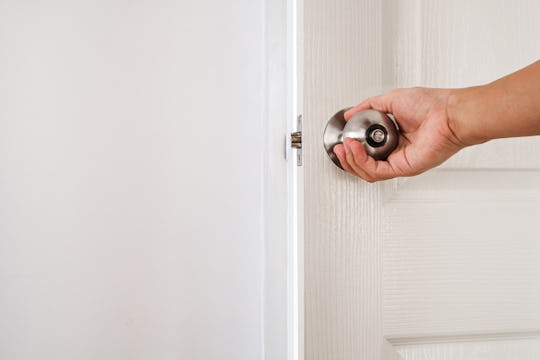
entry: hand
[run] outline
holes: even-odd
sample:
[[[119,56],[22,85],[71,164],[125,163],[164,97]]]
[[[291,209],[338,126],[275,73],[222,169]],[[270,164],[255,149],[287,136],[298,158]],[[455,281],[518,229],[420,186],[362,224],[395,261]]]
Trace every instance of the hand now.
[[[403,176],[413,176],[439,165],[465,146],[456,135],[451,127],[448,111],[448,100],[453,90],[447,89],[412,88],[395,90],[389,93],[367,99],[344,114],[347,121],[357,112],[371,108],[377,110],[393,114],[400,127],[399,145],[390,155],[386,161],[378,161],[367,155],[364,146],[357,140],[346,138],[343,145],[335,145],[334,151],[345,170],[369,182],[373,182]]]

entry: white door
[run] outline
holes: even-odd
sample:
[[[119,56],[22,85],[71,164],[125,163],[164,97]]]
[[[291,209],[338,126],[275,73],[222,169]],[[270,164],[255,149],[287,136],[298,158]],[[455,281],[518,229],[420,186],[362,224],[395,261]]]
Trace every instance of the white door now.
[[[321,135],[328,118],[339,109],[355,104],[367,97],[398,87],[418,86],[459,87],[486,83],[539,59],[540,5],[539,1],[421,1],[304,0],[304,90],[303,103],[305,143],[305,346],[306,360],[453,359],[540,359],[540,234],[537,226],[540,216],[540,138],[500,140],[465,150],[439,168],[416,177],[369,184],[339,170],[326,156],[321,143]]]

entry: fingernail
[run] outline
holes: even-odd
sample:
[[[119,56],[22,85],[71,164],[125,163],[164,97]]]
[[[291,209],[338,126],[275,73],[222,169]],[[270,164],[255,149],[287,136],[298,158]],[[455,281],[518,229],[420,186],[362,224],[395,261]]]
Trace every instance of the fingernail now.
[[[345,138],[343,142],[344,147],[346,152],[350,152],[350,148],[348,142],[348,138]]]

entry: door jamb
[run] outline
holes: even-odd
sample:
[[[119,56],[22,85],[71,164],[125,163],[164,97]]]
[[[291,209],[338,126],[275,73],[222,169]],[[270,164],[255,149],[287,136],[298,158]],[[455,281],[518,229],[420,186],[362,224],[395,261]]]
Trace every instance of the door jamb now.
[[[303,253],[302,248],[303,218],[301,209],[302,199],[301,193],[302,175],[301,168],[297,167],[294,154],[290,144],[290,135],[296,125],[300,98],[297,84],[301,83],[297,77],[299,61],[298,43],[301,38],[299,32],[301,22],[300,0],[265,0],[265,61],[264,92],[263,125],[261,139],[264,143],[262,176],[263,182],[262,197],[262,235],[264,239],[264,249],[263,322],[263,360],[303,360]]]

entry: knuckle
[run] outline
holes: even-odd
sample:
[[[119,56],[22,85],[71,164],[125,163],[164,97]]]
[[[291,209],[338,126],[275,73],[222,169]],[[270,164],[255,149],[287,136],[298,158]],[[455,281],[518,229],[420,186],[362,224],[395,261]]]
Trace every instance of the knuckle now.
[[[364,180],[369,183],[372,183],[376,181],[376,178],[366,173],[362,175],[363,180]]]

